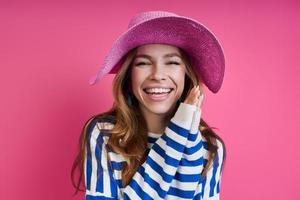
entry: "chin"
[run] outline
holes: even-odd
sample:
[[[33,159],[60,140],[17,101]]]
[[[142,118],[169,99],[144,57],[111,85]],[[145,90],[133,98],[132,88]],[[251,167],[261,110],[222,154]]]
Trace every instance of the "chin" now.
[[[143,106],[150,112],[154,114],[161,115],[169,115],[172,111],[173,106],[170,106],[173,104],[168,103],[170,104],[159,103],[161,104],[149,104],[151,105],[147,104]]]

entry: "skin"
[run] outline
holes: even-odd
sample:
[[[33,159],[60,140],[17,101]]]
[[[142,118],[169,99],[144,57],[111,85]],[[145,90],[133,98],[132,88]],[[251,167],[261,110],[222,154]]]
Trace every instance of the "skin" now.
[[[179,49],[174,46],[162,44],[148,44],[139,47],[131,69],[131,87],[133,93],[139,102],[139,107],[146,121],[147,125],[148,131],[159,134],[163,133],[168,122],[166,120],[170,113],[175,109],[176,103],[183,93],[186,67],[181,57]],[[144,88],[155,87],[171,88],[173,89],[166,100],[157,102],[158,101],[152,101],[144,90]],[[203,99],[203,95],[201,95],[202,85],[199,86],[195,86],[190,92],[184,102],[196,106],[201,109]],[[168,54],[174,55],[170,57],[163,57]],[[140,56],[145,55],[147,56]]]

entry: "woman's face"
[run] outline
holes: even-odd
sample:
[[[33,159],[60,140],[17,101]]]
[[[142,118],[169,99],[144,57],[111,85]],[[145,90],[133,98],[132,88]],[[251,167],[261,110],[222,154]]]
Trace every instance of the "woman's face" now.
[[[177,101],[183,93],[185,78],[186,67],[182,59],[178,48],[174,46],[161,44],[149,44],[138,47],[136,56],[133,61],[131,73],[131,84],[133,93],[138,100],[140,108],[144,114],[168,115],[175,106]]]

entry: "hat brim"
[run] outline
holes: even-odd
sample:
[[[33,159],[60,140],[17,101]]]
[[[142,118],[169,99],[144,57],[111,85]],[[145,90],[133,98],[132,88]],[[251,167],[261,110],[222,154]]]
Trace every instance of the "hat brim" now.
[[[181,48],[189,55],[190,59],[198,74],[202,79],[204,83],[213,93],[217,93],[222,85],[225,69],[225,59],[222,47],[212,32],[207,28],[205,26],[194,20],[189,18],[177,16],[167,16],[169,17],[164,17],[152,19],[132,27],[122,34],[114,43],[108,54],[105,58],[102,66],[97,75],[90,80],[90,84],[94,84],[105,75],[109,73],[117,73],[122,64],[125,55],[134,48],[146,44],[151,44],[156,43],[173,45]]]

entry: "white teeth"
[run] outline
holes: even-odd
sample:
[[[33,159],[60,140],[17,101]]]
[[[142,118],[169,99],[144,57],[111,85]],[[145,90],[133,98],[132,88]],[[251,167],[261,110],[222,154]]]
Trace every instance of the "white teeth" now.
[[[171,91],[171,88],[148,88],[144,90],[147,92],[150,93],[167,93]]]

